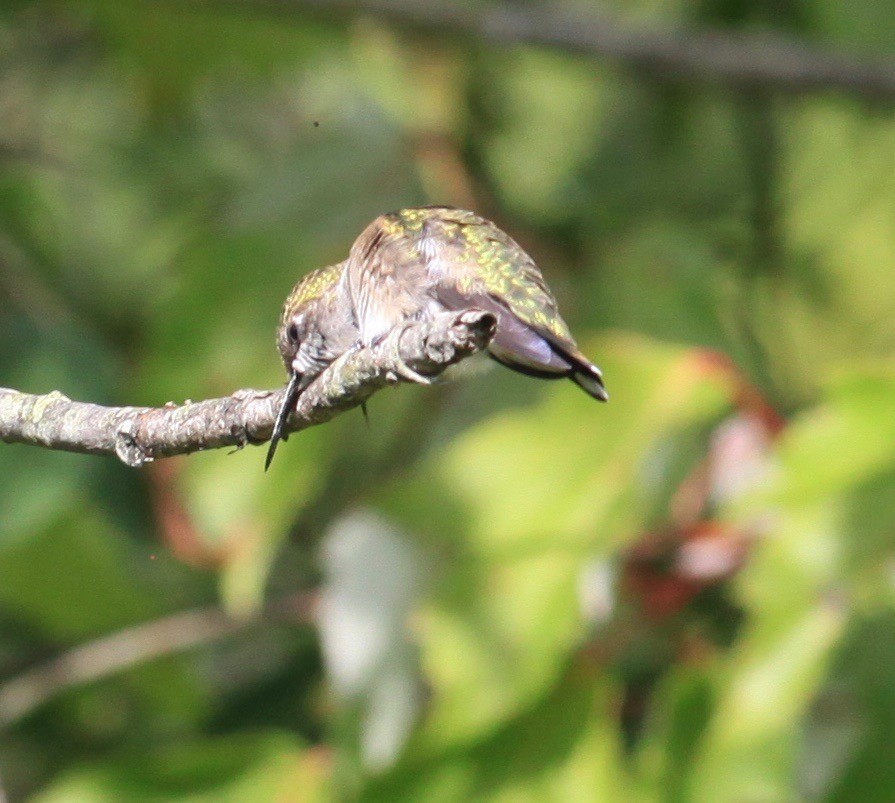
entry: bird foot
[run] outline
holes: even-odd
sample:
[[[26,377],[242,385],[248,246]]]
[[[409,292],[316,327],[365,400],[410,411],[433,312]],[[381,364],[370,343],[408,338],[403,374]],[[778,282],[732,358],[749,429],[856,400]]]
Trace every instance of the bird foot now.
[[[433,378],[421,374],[408,366],[399,353],[401,349],[396,349],[395,358],[395,380],[399,377],[418,384],[429,385],[433,384]],[[404,332],[414,323],[412,322],[406,322],[398,335],[397,342],[399,346]]]
[[[408,366],[398,357],[396,363],[395,370],[393,373],[395,380],[399,377],[418,384],[429,385],[433,384],[433,379],[415,371]]]

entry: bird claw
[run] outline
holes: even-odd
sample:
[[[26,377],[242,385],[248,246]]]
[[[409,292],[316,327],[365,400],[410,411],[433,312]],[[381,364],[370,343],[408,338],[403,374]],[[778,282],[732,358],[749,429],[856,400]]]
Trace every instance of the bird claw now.
[[[397,376],[418,384],[429,385],[433,384],[433,379],[419,373],[412,369],[398,356],[396,362],[395,371],[392,373]]]
[[[395,356],[395,373],[399,376],[407,380],[418,384],[429,385],[433,384],[433,379],[418,372],[408,366],[399,353],[400,348],[397,348]],[[413,322],[406,322],[402,328],[397,340],[398,347],[400,347],[401,338],[406,330],[411,326]]]
[[[414,383],[425,385],[433,384],[433,379],[422,374],[409,367],[400,355],[400,344],[403,333],[415,322],[409,321],[404,323],[398,335],[393,359],[395,364],[394,369],[387,372],[387,381],[396,383],[401,378]],[[381,345],[393,332],[385,332],[371,339],[369,346],[375,348]],[[354,345],[357,349],[364,345],[359,341]]]

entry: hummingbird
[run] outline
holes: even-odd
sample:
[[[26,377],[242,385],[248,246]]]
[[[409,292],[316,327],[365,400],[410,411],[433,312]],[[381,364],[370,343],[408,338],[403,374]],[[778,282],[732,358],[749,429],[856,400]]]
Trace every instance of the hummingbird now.
[[[265,464],[266,471],[273,458],[279,441],[289,438],[285,426],[300,394],[328,365],[352,347],[358,341],[358,332],[351,304],[342,283],[344,262],[313,271],[296,284],[285,301],[277,336],[277,345],[289,377],[285,398],[279,410],[273,431]]]
[[[371,344],[403,321],[425,319],[437,312],[478,308],[496,314],[497,331],[487,350],[492,358],[511,369],[532,376],[550,379],[568,377],[596,400],[609,400],[600,369],[579,350],[536,263],[515,241],[492,222],[472,212],[447,206],[407,208],[380,216],[365,229],[352,246],[341,277],[352,304],[361,343]]]

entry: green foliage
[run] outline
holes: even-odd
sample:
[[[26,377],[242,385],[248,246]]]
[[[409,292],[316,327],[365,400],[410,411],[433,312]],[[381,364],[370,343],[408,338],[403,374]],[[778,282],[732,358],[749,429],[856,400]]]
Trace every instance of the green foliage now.
[[[369,17],[350,22],[242,4],[21,0],[0,10],[0,385],[112,404],[160,404],[284,381],[273,338],[282,299],[304,272],[343,257],[362,227],[383,210],[435,201],[477,206],[538,259],[582,348],[603,367],[612,402],[600,407],[568,382],[543,383],[494,367],[464,365],[455,383],[384,391],[371,400],[369,426],[354,412],[292,438],[265,475],[262,450],[206,453],[133,472],[113,462],[10,445],[0,451],[0,785],[9,798],[45,801],[180,800],[892,800],[895,794],[889,735],[895,730],[893,580],[895,553],[895,335],[893,127],[890,111],[834,96],[783,96],[665,83],[566,53],[421,37]],[[880,0],[846,5],[820,0],[784,6],[726,3],[620,3],[614,12],[650,24],[758,25],[872,54],[892,39],[892,9]],[[158,659],[128,662],[126,638],[111,655],[96,641],[188,609],[219,604],[235,617],[271,616],[179,649],[158,644]],[[122,664],[91,682],[55,664],[14,717],[10,694],[30,669],[71,650],[89,671]],[[319,627],[291,618],[275,601],[304,588],[319,592]]]

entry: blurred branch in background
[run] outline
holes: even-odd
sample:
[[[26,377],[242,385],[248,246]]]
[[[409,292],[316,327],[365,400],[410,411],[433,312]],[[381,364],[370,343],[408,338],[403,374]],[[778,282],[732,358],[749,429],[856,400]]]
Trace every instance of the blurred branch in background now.
[[[258,615],[247,619],[232,618],[220,606],[210,606],[179,613],[119,631],[74,648],[0,685],[0,728],[10,727],[56,696],[75,686],[90,683],[143,663],[220,640],[262,622],[286,623],[309,625],[316,621],[316,598],[314,592],[292,592],[268,603]]]
[[[84,453],[118,456],[125,464],[137,468],[155,459],[207,449],[264,442],[271,434],[276,415],[283,402],[285,391],[240,390],[228,397],[157,408],[110,407],[74,402],[57,391],[39,397],[0,387],[0,440]],[[431,377],[488,346],[494,331],[495,316],[483,311],[469,310],[459,313],[444,313],[427,322],[397,327],[378,344],[347,352],[302,393],[287,427],[290,432],[326,422],[340,412],[357,406],[387,384],[396,382],[407,368]]]
[[[720,83],[740,87],[765,87],[795,93],[834,89],[873,98],[895,99],[895,62],[889,59],[866,60],[771,33],[743,33],[703,28],[697,31],[636,27],[619,23],[605,15],[583,14],[564,9],[506,3],[489,4],[477,10],[454,4],[408,0],[217,0],[197,0],[202,5],[226,5],[246,10],[267,9],[278,12],[308,12],[347,15],[372,15],[427,34],[468,36],[503,44],[521,43],[547,47],[589,57],[612,59],[629,68],[663,80]]]

